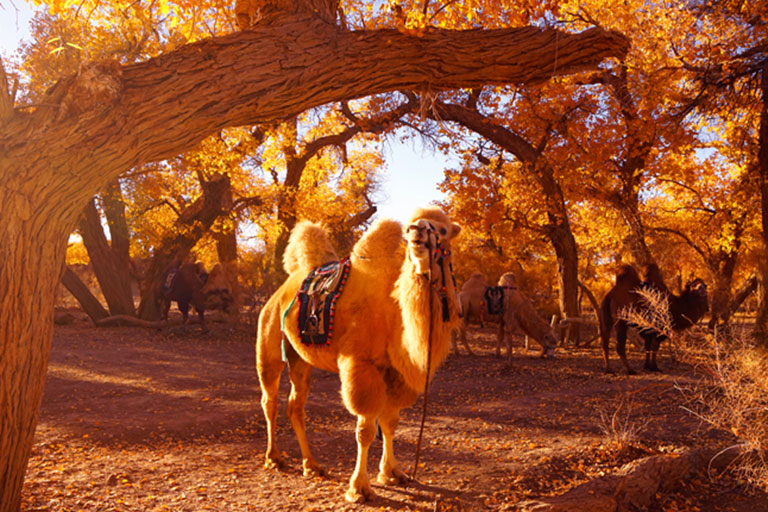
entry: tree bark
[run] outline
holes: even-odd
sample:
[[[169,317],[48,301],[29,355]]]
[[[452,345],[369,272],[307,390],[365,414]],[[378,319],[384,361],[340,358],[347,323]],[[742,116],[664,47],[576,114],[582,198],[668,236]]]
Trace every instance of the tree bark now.
[[[99,301],[71,268],[65,266],[61,281],[66,288],[75,298],[94,323],[110,315],[107,312]]]
[[[0,241],[0,384],[0,512],[16,511],[20,505],[22,485],[41,400],[52,333],[54,296],[63,265],[67,238],[86,202],[124,171],[146,162],[170,158],[195,146],[199,141],[222,127],[252,124],[289,117],[321,104],[404,88],[448,89],[507,83],[539,82],[554,76],[596,67],[605,57],[625,55],[628,45],[625,37],[595,28],[576,35],[534,28],[459,31],[429,30],[421,39],[392,30],[348,32],[317,18],[285,15],[272,24],[191,44],[144,62],[121,66],[116,61],[84,63],[78,74],[57,83],[38,107],[0,113]]]
[[[711,329],[717,326],[723,327],[728,324],[729,319],[733,312],[731,309],[733,302],[732,291],[733,279],[737,261],[738,249],[740,242],[739,234],[737,232],[736,247],[732,252],[720,251],[712,258],[715,260],[710,266],[715,270],[714,275],[715,277],[714,288],[711,295],[710,316],[708,327]]]
[[[0,508],[3,512],[19,510],[21,491],[41,402],[52,334],[55,291],[61,276],[67,238],[72,229],[79,208],[73,207],[68,222],[61,222],[63,215],[58,201],[43,208],[35,208],[21,196],[13,196],[4,190],[0,195],[0,215],[3,220],[0,224],[0,332],[2,343],[0,350]]]
[[[637,197],[637,193],[634,189],[632,193],[624,197],[614,204],[625,222],[629,230],[629,234],[626,241],[631,255],[635,263],[641,267],[654,262],[653,257],[646,243],[645,228],[640,216]]]

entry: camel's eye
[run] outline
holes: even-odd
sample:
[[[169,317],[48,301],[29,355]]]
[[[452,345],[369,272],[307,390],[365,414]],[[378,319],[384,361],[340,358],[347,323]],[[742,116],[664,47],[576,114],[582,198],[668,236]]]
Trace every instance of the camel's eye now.
[[[439,229],[441,235],[446,235],[447,232],[445,228],[443,227],[441,227],[440,230]]]

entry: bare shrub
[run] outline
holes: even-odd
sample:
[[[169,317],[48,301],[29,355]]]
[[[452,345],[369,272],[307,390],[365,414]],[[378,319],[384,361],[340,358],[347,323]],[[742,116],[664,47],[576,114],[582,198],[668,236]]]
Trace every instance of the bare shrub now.
[[[739,453],[731,468],[745,480],[755,486],[768,490],[768,352],[752,343],[749,335],[743,330],[728,330],[706,335],[707,357],[695,357],[696,368],[708,378],[696,386],[681,388],[687,399],[687,409],[708,424],[716,428],[731,432],[736,437],[736,443],[727,449],[737,449]],[[695,354],[701,350],[685,350],[685,354]]]
[[[739,454],[731,465],[731,469],[751,485],[768,490],[768,351],[755,345],[746,327],[721,329],[710,332],[696,328],[680,333],[673,331],[666,296],[653,290],[638,291],[645,298],[642,308],[629,309],[621,313],[621,317],[637,326],[640,330],[651,328],[667,336],[677,359],[692,366],[703,378],[693,385],[677,387],[684,394],[685,404],[684,408],[712,427],[729,432],[735,436],[736,442],[723,451],[738,450]]]

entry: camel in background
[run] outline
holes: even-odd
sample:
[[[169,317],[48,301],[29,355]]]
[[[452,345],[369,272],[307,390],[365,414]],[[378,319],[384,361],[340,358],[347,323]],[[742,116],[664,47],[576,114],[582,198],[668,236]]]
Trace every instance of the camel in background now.
[[[160,284],[160,295],[162,302],[161,308],[163,319],[167,322],[171,303],[175,301],[179,310],[182,314],[182,323],[187,324],[190,306],[195,308],[202,328],[206,328],[204,312],[217,309],[227,311],[233,303],[233,299],[229,284],[224,275],[222,266],[218,262],[213,268],[210,274],[206,272],[204,264],[199,261],[194,263],[175,259],[166,270]]]
[[[496,356],[501,358],[501,347],[503,342],[507,347],[507,359],[511,361],[513,334],[519,330],[537,341],[542,347],[542,357],[553,357],[558,338],[552,326],[540,317],[531,302],[518,288],[516,279],[513,273],[504,273],[498,281],[498,286],[503,292],[503,309],[501,314],[491,314],[488,310],[488,300],[485,296],[489,290],[485,276],[477,271],[463,284],[460,296],[464,313],[458,331],[452,339],[454,352],[459,353],[456,338],[460,340],[469,354],[473,355],[466,338],[466,329],[472,317],[480,319],[481,326],[484,319],[496,322],[498,326]]]
[[[709,309],[708,304],[707,287],[703,280],[696,278],[689,282],[680,296],[668,292],[657,264],[649,264],[644,268],[645,280],[641,281],[640,277],[636,269],[630,265],[623,265],[617,274],[615,284],[606,295],[600,306],[600,332],[606,373],[612,373],[609,361],[609,346],[611,332],[615,324],[617,343],[616,349],[628,375],[636,374],[629,364],[626,355],[626,347],[627,331],[630,326],[636,327],[621,317],[622,311],[631,308],[648,310],[649,306],[646,300],[639,291],[643,289],[654,291],[668,298],[669,328],[674,332],[679,332],[695,324]],[[656,360],[661,341],[667,338],[666,334],[651,328],[642,327],[639,333],[644,341],[646,355],[644,369],[651,371],[660,371]]]
[[[452,334],[452,347],[454,353],[459,354],[457,342],[457,336],[462,343],[469,355],[474,355],[466,339],[466,328],[472,319],[477,321],[482,328],[484,325],[483,318],[486,311],[485,292],[488,287],[485,275],[481,272],[474,272],[462,286],[459,295],[462,311],[461,323],[459,329]]]
[[[540,317],[530,300],[518,288],[516,279],[513,273],[505,273],[500,278],[498,282],[504,293],[504,307],[499,324],[496,351],[496,356],[500,358],[502,341],[507,347],[507,360],[511,363],[513,335],[518,330],[537,341],[542,347],[541,357],[553,358],[557,342],[557,336],[552,326]]]
[[[311,367],[317,367],[340,374],[342,402],[356,417],[357,460],[345,497],[349,502],[360,502],[373,497],[367,470],[368,449],[375,436],[377,419],[383,435],[383,447],[377,481],[384,484],[403,481],[406,477],[393,453],[393,438],[401,409],[414,403],[449,351],[451,331],[458,322],[459,306],[452,279],[450,242],[461,230],[442,211],[435,207],[417,210],[405,228],[393,220],[380,220],[374,223],[354,247],[350,256],[351,265],[344,290],[336,302],[333,332],[328,345],[305,345],[300,340],[297,308],[290,306],[305,277],[313,268],[338,259],[324,227],[302,221],[291,233],[284,257],[284,267],[289,276],[264,306],[259,318],[256,359],[268,436],[264,467],[270,468],[282,464],[275,440],[277,397],[281,372],[288,361],[291,390],[287,411],[301,449],[304,475],[325,474],[311,453],[305,430],[304,406],[308,396]]]

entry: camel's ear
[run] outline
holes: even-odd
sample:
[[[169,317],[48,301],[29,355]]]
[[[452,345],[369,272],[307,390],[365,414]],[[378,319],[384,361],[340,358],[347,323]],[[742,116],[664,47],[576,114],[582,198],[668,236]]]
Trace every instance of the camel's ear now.
[[[460,226],[456,224],[452,224],[452,226],[451,239],[455,238],[460,232],[461,231],[461,227]]]

